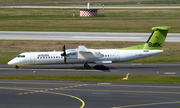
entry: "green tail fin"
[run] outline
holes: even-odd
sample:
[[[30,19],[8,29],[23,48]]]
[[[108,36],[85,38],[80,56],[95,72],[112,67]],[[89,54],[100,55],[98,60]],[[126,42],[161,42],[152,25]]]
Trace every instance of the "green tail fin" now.
[[[153,31],[151,35],[145,44],[143,48],[143,50],[162,50],[163,45],[167,35],[168,31],[170,28],[171,27],[153,27],[152,29]]]

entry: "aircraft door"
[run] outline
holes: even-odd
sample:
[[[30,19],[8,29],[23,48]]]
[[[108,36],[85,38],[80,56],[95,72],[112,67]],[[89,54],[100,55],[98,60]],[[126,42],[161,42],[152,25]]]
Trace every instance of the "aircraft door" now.
[[[35,63],[35,56],[36,55],[32,54],[30,56],[30,63]]]
[[[118,51],[116,51],[115,54],[115,59],[116,61],[120,61],[120,56]]]

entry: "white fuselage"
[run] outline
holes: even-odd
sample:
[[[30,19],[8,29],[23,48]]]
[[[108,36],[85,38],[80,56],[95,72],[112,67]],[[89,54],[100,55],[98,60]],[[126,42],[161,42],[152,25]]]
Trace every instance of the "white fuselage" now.
[[[67,57],[67,62],[65,62],[69,64],[84,63],[86,62],[91,63],[108,63],[119,62],[123,62],[141,58],[158,54],[163,52],[163,50],[130,50],[112,49],[88,49],[88,51],[93,52],[97,52],[100,54],[94,53],[92,54],[86,53],[82,55],[76,51],[78,49],[73,49],[71,50],[67,50],[67,54],[69,54]],[[8,62],[9,65],[37,65],[54,64],[64,64],[64,56],[62,56],[60,55],[64,52],[62,51],[59,51],[55,52],[30,52],[22,53],[17,57]],[[102,56],[99,56],[100,55]]]

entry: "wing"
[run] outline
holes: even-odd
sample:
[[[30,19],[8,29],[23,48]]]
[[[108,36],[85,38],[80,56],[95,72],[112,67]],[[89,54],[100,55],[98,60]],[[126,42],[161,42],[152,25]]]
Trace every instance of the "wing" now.
[[[102,54],[97,50],[88,49],[84,46],[79,46],[77,49],[78,53],[77,56],[78,54],[78,59],[90,59],[99,58],[103,57],[103,54]]]

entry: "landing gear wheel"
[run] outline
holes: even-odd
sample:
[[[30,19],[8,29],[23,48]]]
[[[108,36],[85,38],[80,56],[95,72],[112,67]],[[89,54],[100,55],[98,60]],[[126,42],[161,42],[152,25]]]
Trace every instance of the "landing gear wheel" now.
[[[18,69],[19,69],[19,66],[16,65],[15,68]]]
[[[91,67],[87,64],[89,63],[85,63],[84,66],[86,69],[91,69]]]

